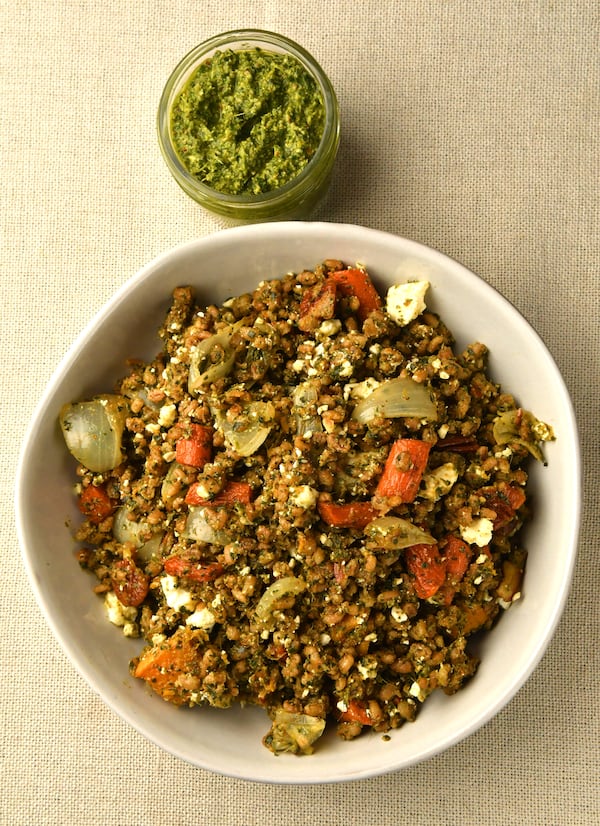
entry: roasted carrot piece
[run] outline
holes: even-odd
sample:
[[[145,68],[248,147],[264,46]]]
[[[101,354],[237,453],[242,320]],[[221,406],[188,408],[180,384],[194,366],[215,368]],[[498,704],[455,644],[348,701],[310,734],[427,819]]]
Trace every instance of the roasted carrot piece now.
[[[376,495],[383,497],[390,496],[399,497],[400,502],[409,503],[414,500],[418,492],[423,474],[426,468],[431,447],[430,443],[414,439],[401,438],[394,442],[388,455],[384,469],[376,490]]]
[[[319,514],[324,522],[330,526],[344,528],[363,528],[370,522],[378,516],[378,512],[369,502],[337,503],[320,500],[317,506]]]
[[[193,423],[189,423],[189,436],[183,437],[178,440],[175,447],[176,456],[176,460],[179,464],[202,468],[206,463],[210,461],[212,454],[212,441],[213,433],[212,428]]]
[[[418,544],[405,548],[405,565],[414,578],[414,588],[418,598],[427,599],[435,594],[445,582],[446,576],[446,567],[440,555],[438,545]]]
[[[353,296],[357,298],[359,302],[359,307],[357,313],[362,322],[364,321],[370,313],[382,307],[382,300],[374,286],[369,275],[364,271],[360,269],[348,269],[331,273],[329,277],[336,283],[338,294],[342,296]]]
[[[84,488],[78,500],[78,507],[88,520],[94,524],[98,524],[112,514],[115,510],[115,505],[108,495],[104,487],[95,485],[90,485]]]
[[[192,637],[186,629],[181,631],[176,631],[172,637],[165,641],[153,646],[142,653],[133,671],[134,676],[144,680],[165,700],[176,705],[182,705],[188,702],[190,693],[200,683],[197,676],[198,668],[198,655],[197,648]]]
[[[464,611],[461,627],[461,631],[462,635],[468,635],[485,626],[493,617],[497,608],[496,602],[491,602],[483,605],[477,605],[467,606]]]
[[[191,485],[186,495],[185,502],[191,505],[203,505],[209,507],[216,507],[224,505],[239,503],[247,504],[251,502],[253,498],[253,489],[247,482],[230,480],[218,494],[209,499],[201,496],[199,490],[202,483],[195,483]]]
[[[366,704],[360,701],[354,700],[348,703],[346,711],[340,712],[338,718],[340,722],[356,722],[362,725],[372,725],[373,723]]]

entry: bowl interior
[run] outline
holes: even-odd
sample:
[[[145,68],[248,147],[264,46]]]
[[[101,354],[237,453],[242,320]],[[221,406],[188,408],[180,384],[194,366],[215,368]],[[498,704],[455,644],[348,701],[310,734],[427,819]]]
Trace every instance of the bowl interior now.
[[[127,282],[80,335],[56,371],[32,419],[21,454],[16,491],[17,524],[25,565],[42,611],[73,664],[110,707],[152,741],[192,764],[231,776],[274,783],[317,783],[356,779],[399,769],[430,757],[470,734],[497,713],[523,684],[543,654],[559,620],[570,585],[579,525],[580,475],[577,429],[569,396],[559,372],[546,347],[516,309],[481,279],[448,257],[406,239],[360,227],[322,223],[286,222],[228,229],[178,247],[158,257]],[[128,675],[128,660],[141,649],[141,641],[129,640],[107,622],[101,600],[92,593],[93,580],[75,561],[72,528],[79,520],[72,494],[74,463],[66,451],[56,420],[61,404],[110,389],[114,380],[125,372],[124,361],[129,356],[148,358],[161,349],[157,333],[175,285],[194,284],[200,301],[216,302],[253,288],[260,280],[315,266],[327,257],[364,263],[382,290],[396,282],[425,277],[432,283],[427,304],[441,315],[455,335],[458,348],[480,339],[491,349],[490,373],[525,406],[554,428],[558,440],[546,446],[547,468],[536,463],[530,476],[535,516],[527,530],[525,543],[529,553],[523,596],[504,616],[492,633],[480,643],[482,662],[476,677],[453,698],[436,693],[427,700],[416,722],[391,733],[389,742],[374,733],[346,743],[331,734],[311,758],[275,757],[260,744],[269,724],[265,713],[257,709],[178,709],[165,703]]]

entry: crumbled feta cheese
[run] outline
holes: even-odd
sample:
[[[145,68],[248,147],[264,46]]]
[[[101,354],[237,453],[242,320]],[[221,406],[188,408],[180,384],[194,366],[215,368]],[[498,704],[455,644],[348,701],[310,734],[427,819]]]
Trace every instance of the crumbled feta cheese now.
[[[512,455],[512,449],[508,446],[500,450],[494,451],[494,456],[497,458],[510,458]]]
[[[550,441],[554,440],[555,436],[554,432],[552,427],[541,421],[537,420],[532,424],[532,430],[539,441]]]
[[[341,700],[337,702],[336,706],[339,711],[343,713],[345,713],[348,709],[348,707],[346,703],[342,700]]]
[[[409,694],[417,699],[422,702],[425,700],[425,696],[422,691],[421,687],[417,681],[414,681],[411,685],[409,690]]]
[[[185,608],[191,611],[195,606],[194,600],[190,592],[177,587],[177,578],[169,574],[165,574],[160,580],[161,587],[168,606],[174,610],[178,611]]]
[[[199,482],[194,485],[193,492],[194,490],[194,496],[200,499],[210,500],[211,494],[204,484]]]
[[[104,601],[105,609],[110,622],[116,626],[123,627],[134,622],[137,618],[137,608],[130,606],[124,606],[119,600],[116,594],[112,590],[105,593]]]
[[[420,496],[433,502],[437,501],[443,496],[448,493],[458,478],[458,471],[452,462],[448,462],[434,469],[423,476],[421,484]]]
[[[377,663],[370,660],[366,660],[366,658],[364,658],[357,663],[357,669],[360,674],[365,680],[369,679],[373,679],[377,674]]]
[[[370,377],[361,382],[353,382],[345,384],[343,390],[344,400],[357,399],[359,400],[367,398],[380,384],[376,379]]]
[[[348,359],[344,359],[339,369],[338,374],[341,378],[346,378],[351,376],[353,372],[353,365]]]
[[[391,615],[394,620],[399,623],[406,622],[408,618],[407,614],[398,607],[394,606],[391,610]]]
[[[159,425],[163,427],[170,427],[174,423],[176,415],[176,404],[170,403],[162,406],[159,412],[158,421]]]
[[[430,285],[428,281],[415,281],[390,287],[386,296],[386,309],[389,315],[401,326],[405,326],[413,320],[425,310],[425,304],[424,297]]]
[[[340,319],[332,319],[323,321],[317,330],[315,335],[320,336],[329,337],[334,335],[341,330],[342,325]]]
[[[478,556],[476,560],[475,559],[476,564],[481,564],[485,563],[488,559],[488,556],[483,553]]]
[[[493,524],[491,520],[483,517],[482,518],[474,519],[469,525],[460,527],[461,538],[469,544],[474,544],[480,547],[486,546],[491,540],[493,532]]]
[[[207,608],[203,608],[195,611],[185,620],[187,625],[206,630],[207,632],[211,630],[215,623],[215,616]]]

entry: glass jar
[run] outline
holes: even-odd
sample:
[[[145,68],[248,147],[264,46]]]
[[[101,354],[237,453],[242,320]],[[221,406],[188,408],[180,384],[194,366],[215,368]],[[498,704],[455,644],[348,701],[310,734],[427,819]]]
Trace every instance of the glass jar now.
[[[160,149],[175,180],[188,195],[210,212],[233,224],[280,220],[305,219],[314,209],[327,191],[338,148],[340,127],[338,103],[333,87],[318,63],[301,47],[287,38],[270,32],[248,29],[233,31],[218,35],[202,43],[188,53],[179,63],[167,81],[160,101],[157,124]],[[215,52],[228,50],[241,51],[255,49],[287,55],[296,59],[315,80],[321,93],[325,110],[324,125],[320,143],[310,160],[296,176],[278,188],[258,194],[227,194],[217,191],[203,183],[186,169],[174,146],[171,124],[171,115],[174,102],[200,64],[209,59]]]

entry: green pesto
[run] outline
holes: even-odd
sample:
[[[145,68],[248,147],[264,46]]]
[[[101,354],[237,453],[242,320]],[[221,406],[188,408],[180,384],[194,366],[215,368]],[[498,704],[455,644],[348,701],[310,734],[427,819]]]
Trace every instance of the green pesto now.
[[[171,115],[172,140],[182,162],[190,174],[209,187],[224,194],[258,194],[279,188],[298,175],[314,155],[323,134],[325,115],[323,98],[318,84],[305,68],[293,57],[254,48],[241,51],[226,50],[215,54],[199,66],[173,104]]]

